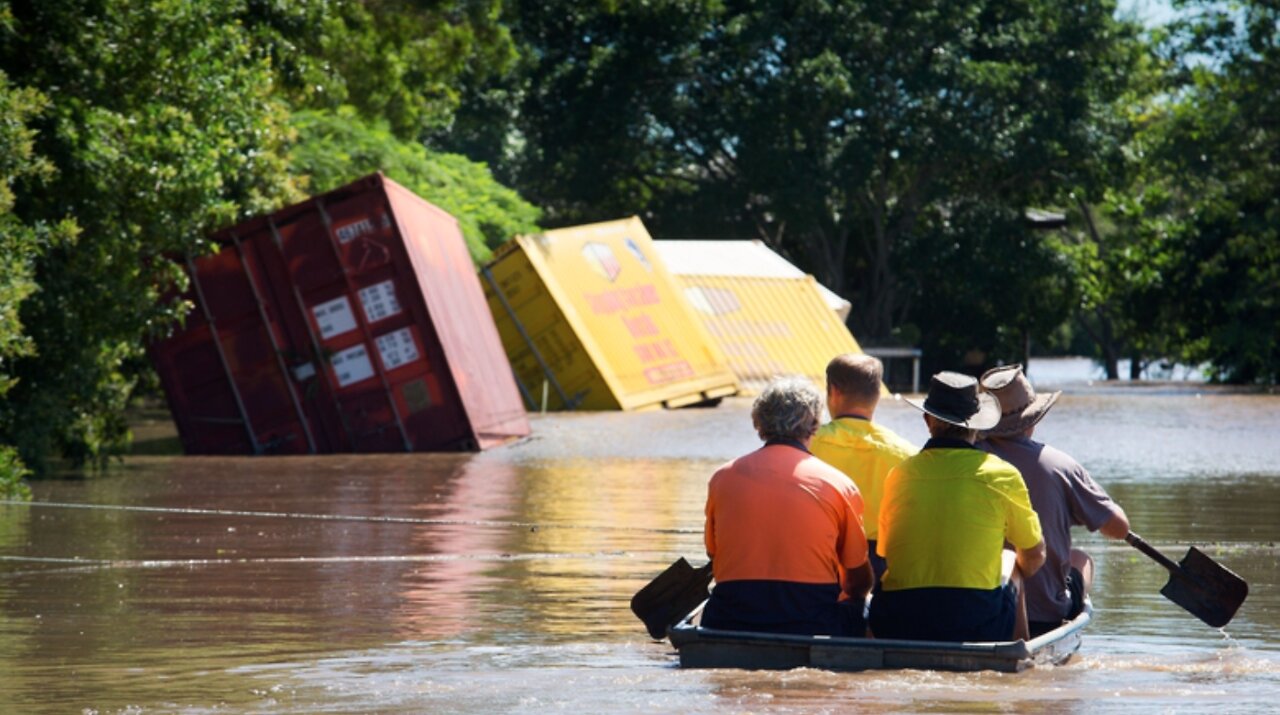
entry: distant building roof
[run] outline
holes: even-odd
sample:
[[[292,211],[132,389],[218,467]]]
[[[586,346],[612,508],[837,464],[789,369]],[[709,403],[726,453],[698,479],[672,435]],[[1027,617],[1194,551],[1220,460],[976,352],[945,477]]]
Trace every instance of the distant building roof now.
[[[1050,211],[1042,209],[1029,208],[1025,210],[1024,216],[1027,221],[1033,228],[1042,229],[1047,229],[1060,228],[1066,225],[1066,217],[1064,213]]]
[[[699,275],[792,278],[803,278],[807,274],[758,240],[655,240],[654,244],[667,268],[675,275]],[[843,320],[847,320],[851,307],[851,303],[817,282],[817,287],[827,305]]]

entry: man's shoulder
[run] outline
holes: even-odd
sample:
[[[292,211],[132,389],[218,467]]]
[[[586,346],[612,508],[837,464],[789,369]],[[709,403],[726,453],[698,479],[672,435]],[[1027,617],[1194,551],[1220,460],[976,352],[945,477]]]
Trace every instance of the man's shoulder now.
[[[818,457],[814,456],[801,462],[797,467],[797,475],[817,479],[828,482],[840,490],[851,490],[856,492],[857,488],[844,472]]]
[[[996,439],[985,440],[980,446],[987,451],[1003,459],[1020,467],[1037,466],[1046,472],[1064,467],[1073,468],[1079,467],[1079,463],[1063,451],[1045,443],[1030,438],[1022,437],[1020,438]]]
[[[899,455],[904,459],[913,455],[919,451],[918,447],[889,428],[879,423],[872,423],[872,430],[877,440],[879,448],[883,451]]]
[[[812,443],[820,448],[832,448],[851,447],[868,448],[906,458],[918,452],[916,446],[881,424],[866,420],[834,420],[821,426],[815,434]]]
[[[749,463],[755,452],[729,460],[718,466],[711,475],[711,481],[715,481],[730,478],[735,474],[743,471],[745,465]]]
[[[1040,453],[1040,457],[1043,462],[1052,464],[1071,469],[1083,469],[1082,465],[1073,457],[1064,451],[1058,448],[1048,444],[1042,444],[1042,448]]]
[[[860,438],[861,430],[855,430],[853,426],[845,424],[840,420],[832,420],[821,425],[816,432],[812,440],[813,443],[825,443],[836,445]]]
[[[1023,478],[1020,470],[1014,463],[995,453],[977,450],[983,457],[980,469],[983,474],[996,479],[1013,478],[1021,482]]]

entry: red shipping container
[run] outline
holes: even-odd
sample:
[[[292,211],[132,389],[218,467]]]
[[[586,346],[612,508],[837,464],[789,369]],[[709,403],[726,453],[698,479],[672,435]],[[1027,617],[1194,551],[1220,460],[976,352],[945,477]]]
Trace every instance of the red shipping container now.
[[[150,351],[185,449],[190,454],[282,454],[478,450],[530,433],[525,409],[456,219],[384,176],[376,174],[307,201],[221,231],[213,239],[224,247],[216,255],[187,260],[194,310],[176,333],[152,345]]]

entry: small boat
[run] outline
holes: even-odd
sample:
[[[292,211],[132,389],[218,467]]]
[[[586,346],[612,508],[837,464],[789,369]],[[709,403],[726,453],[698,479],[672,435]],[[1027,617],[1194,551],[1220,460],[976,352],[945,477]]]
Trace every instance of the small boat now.
[[[838,671],[856,671],[880,669],[921,669],[955,671],[982,671],[1018,672],[1040,665],[1065,663],[1079,649],[1083,629],[1092,620],[1092,606],[1086,598],[1084,610],[1074,619],[1053,630],[1027,641],[970,642],[919,641],[845,637],[788,635],[710,629],[696,624],[702,605],[668,631],[669,639],[678,652],[681,668],[732,668],[766,670],[780,670],[804,667]]]

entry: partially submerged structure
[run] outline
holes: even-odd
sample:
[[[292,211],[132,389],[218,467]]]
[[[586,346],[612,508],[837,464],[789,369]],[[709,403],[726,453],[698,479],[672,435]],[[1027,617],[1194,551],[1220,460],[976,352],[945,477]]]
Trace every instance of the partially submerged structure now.
[[[809,275],[758,240],[655,240],[655,245],[672,275],[678,277],[689,275],[713,275],[743,278],[804,278]],[[847,322],[852,307],[850,302],[816,281],[816,287],[824,302],[838,317],[841,323]]]
[[[149,349],[186,451],[192,454],[316,453],[479,450],[530,433],[527,417],[456,219],[379,173],[306,201],[219,232],[213,239],[222,247],[218,254],[186,260],[193,310],[183,327]]]
[[[708,403],[739,392],[738,382],[717,345],[696,318],[667,271],[640,219],[633,218],[548,231],[534,236],[519,236],[498,249],[492,261],[481,270],[485,293],[515,375],[531,409],[629,410]]]
[[[819,385],[825,385],[825,368],[830,359],[838,354],[863,352],[844,322],[850,305],[759,241],[695,241],[659,240],[654,244],[708,332],[713,336],[746,392],[756,392],[775,376],[786,374],[804,375]]]

